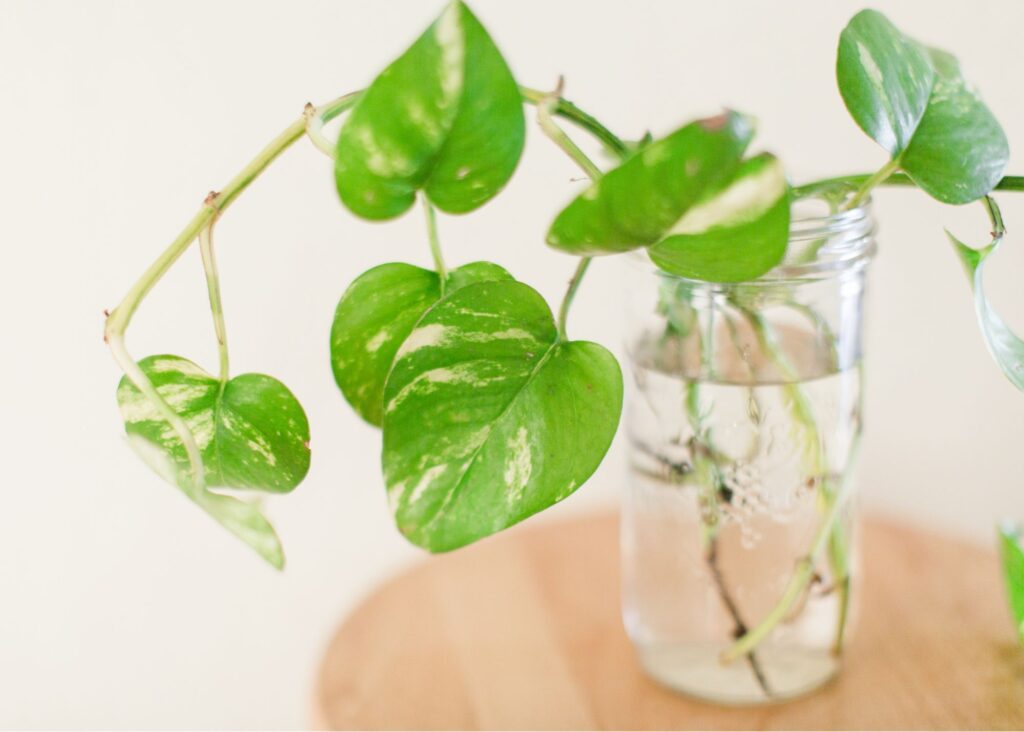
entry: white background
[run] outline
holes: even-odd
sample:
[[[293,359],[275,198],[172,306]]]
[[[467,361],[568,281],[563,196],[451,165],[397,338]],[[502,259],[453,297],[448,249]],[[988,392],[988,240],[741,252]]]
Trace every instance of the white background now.
[[[3,229],[0,269],[0,452],[4,501],[0,514],[0,727],[293,727],[306,725],[316,662],[335,624],[374,584],[419,556],[391,527],[378,470],[379,435],[356,418],[335,390],[327,361],[327,336],[336,300],[352,277],[382,260],[430,261],[418,212],[389,225],[369,225],[344,212],[334,195],[330,162],[303,140],[240,199],[217,229],[234,370],[261,370],[285,380],[305,405],[313,428],[314,465],[308,479],[292,496],[271,499],[268,509],[285,543],[290,566],[278,575],[139,463],[124,444],[114,400],[117,372],[101,341],[102,316],[197,209],[207,191],[220,186],[311,101],[321,102],[362,86],[428,24],[441,2],[8,2],[0,2],[0,189]],[[878,168],[884,156],[849,120],[834,86],[836,36],[857,2],[586,2],[476,0],[473,4],[524,84],[549,88],[565,73],[568,95],[626,137],[661,131],[727,104],[759,116],[761,145],[782,155],[794,180]],[[871,283],[867,438],[860,475],[867,506],[988,542],[997,517],[1024,516],[1024,402],[989,360],[975,326],[967,286],[941,230],[945,224],[980,245],[988,229],[979,206],[954,211],[907,191],[885,191],[877,197],[881,250]],[[555,301],[574,263],[542,245],[547,223],[572,192],[575,169],[530,126],[527,154],[507,192],[473,216],[440,222],[449,261],[495,258]],[[1018,147],[1024,139],[1024,98],[1020,93],[1024,3],[877,2],[915,36],[957,52]],[[198,255],[193,250],[160,284],[134,321],[128,342],[134,353],[177,352],[214,368],[215,352]],[[616,262],[603,259],[592,268],[571,320],[573,334],[617,346],[622,336]],[[1011,238],[989,282],[1009,321],[1024,326],[1021,240]],[[620,443],[590,485],[548,515],[555,518],[614,501],[624,470]],[[1005,198],[1011,233],[1024,218],[1024,198]],[[1017,152],[1010,170],[1024,174],[1024,156]]]

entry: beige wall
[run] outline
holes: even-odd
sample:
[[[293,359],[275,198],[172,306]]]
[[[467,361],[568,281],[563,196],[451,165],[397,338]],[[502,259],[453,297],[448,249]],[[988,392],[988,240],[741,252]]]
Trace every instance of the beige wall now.
[[[314,434],[314,468],[295,496],[270,501],[269,510],[285,542],[291,567],[279,577],[137,462],[122,442],[113,395],[117,374],[100,340],[102,317],[203,200],[311,100],[325,100],[364,84],[428,22],[439,2],[147,3],[0,1],[0,200],[4,200],[0,306],[4,352],[0,404],[5,506],[0,513],[0,726],[294,726],[304,724],[313,663],[336,618],[386,573],[418,556],[391,528],[378,469],[379,437],[352,414],[333,387],[327,360],[327,334],[336,299],[354,275],[383,260],[429,261],[418,214],[384,227],[356,221],[335,199],[328,160],[301,143],[242,199],[217,229],[234,368],[270,372],[288,383],[307,407]],[[658,132],[725,103],[753,113],[761,120],[760,144],[781,154],[795,180],[880,166],[884,156],[848,119],[834,86],[833,69],[836,37],[858,2],[559,2],[475,0],[522,83],[543,88],[565,73],[568,95],[625,135]],[[941,230],[944,225],[980,244],[987,228],[980,208],[949,210],[911,191],[883,191],[877,198],[881,249],[871,286],[867,434],[860,477],[867,506],[989,541],[997,516],[1024,516],[1024,402],[990,362],[974,323],[967,287]],[[552,299],[559,296],[573,262],[542,245],[546,223],[572,191],[576,171],[532,129],[526,157],[506,193],[473,217],[441,221],[450,261],[495,258]],[[922,39],[958,52],[1016,145],[1024,146],[1024,98],[1020,93],[1024,4],[1015,2],[877,2],[894,20]],[[129,338],[135,354],[174,351],[211,365],[215,357],[198,256],[193,251],[169,274],[140,312]],[[574,334],[617,346],[621,337],[616,262],[595,265],[571,319]],[[1021,241],[1012,237],[990,282],[1008,320],[1024,328]],[[550,515],[561,516],[614,500],[624,469],[620,442],[592,484]],[[1024,195],[1004,204],[1011,232],[1024,225]],[[1010,170],[1024,173],[1024,156],[1015,152]]]

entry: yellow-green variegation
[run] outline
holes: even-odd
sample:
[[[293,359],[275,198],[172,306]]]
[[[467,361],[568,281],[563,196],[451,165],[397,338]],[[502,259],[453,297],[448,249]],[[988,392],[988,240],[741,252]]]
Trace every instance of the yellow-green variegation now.
[[[901,168],[917,185],[939,201],[956,205],[974,201],[992,190],[1001,178],[1010,154],[1004,132],[973,86],[966,82],[956,59],[946,52],[926,46],[906,36],[876,10],[863,10],[853,17],[841,34],[837,58],[837,82],[847,108],[858,125],[891,155],[891,169]]]
[[[372,268],[355,279],[339,301],[332,326],[330,348],[332,369],[336,382],[347,400],[362,418],[379,427],[382,422],[384,384],[396,352],[423,314],[441,298],[440,278],[436,272],[403,263],[388,263]],[[447,273],[445,292],[449,294],[476,282],[513,279],[504,268],[489,262],[473,262]]]
[[[208,491],[209,486],[280,493],[292,491],[307,474],[310,462],[308,421],[300,404],[282,383],[266,375],[249,373],[222,382],[192,362],[173,355],[156,355],[140,360],[139,366],[168,406],[183,419],[201,454],[203,483],[195,485],[186,449],[178,434],[150,400],[125,376],[117,388],[117,399],[130,443],[141,457],[166,480],[176,486],[278,569],[284,562],[282,548],[272,527],[256,506],[233,497]]]
[[[730,182],[688,210],[663,239],[647,249],[653,262],[665,271],[689,278],[717,282],[741,282],[757,278],[777,265],[785,255],[788,239],[790,219],[790,189],[780,162],[774,155],[763,154],[744,161]]]
[[[498,193],[512,175],[522,152],[526,132],[520,92],[511,72],[484,27],[461,1],[454,0],[418,40],[374,80],[361,96],[343,126],[337,143],[335,174],[338,193],[344,204],[357,215],[374,220],[391,219],[407,211],[420,188],[437,208],[450,213],[463,213],[477,208]]]
[[[754,133],[750,118],[735,112],[726,112],[716,117],[699,120],[645,146],[624,162],[595,181],[558,214],[547,235],[547,243],[557,249],[579,255],[596,255],[622,252],[653,244],[665,236],[687,211],[714,190],[728,182],[739,168],[744,153]]]
[[[426,313],[400,347],[384,388],[383,465],[389,501],[400,531],[413,542],[432,551],[449,551],[501,530],[567,497],[587,480],[600,463],[616,431],[621,409],[622,379],[618,364],[610,353],[596,343],[560,340],[548,305],[532,288],[512,280],[469,285],[441,301]]]

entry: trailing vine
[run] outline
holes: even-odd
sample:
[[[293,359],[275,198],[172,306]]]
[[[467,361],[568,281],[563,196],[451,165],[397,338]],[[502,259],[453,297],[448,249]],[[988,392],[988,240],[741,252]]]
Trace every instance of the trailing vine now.
[[[371,221],[392,220],[421,204],[433,270],[392,261],[359,275],[340,298],[331,332],[331,366],[342,395],[365,421],[382,429],[384,482],[397,527],[410,541],[431,551],[451,550],[495,533],[561,501],[584,484],[601,462],[619,425],[623,379],[614,357],[599,344],[568,339],[568,313],[593,257],[643,249],[666,274],[721,283],[752,281],[776,267],[786,256],[792,201],[825,192],[855,209],[881,185],[915,186],[945,204],[983,203],[993,223],[993,243],[979,250],[954,241],[974,287],[976,312],[990,350],[1008,378],[1024,390],[1024,348],[985,299],[981,272],[1005,231],[992,191],[1023,191],[1024,177],[1003,176],[1008,157],[1007,137],[950,55],[912,40],[876,11],[859,12],[841,33],[836,67],[840,91],[852,117],[890,156],[876,171],[790,186],[779,158],[767,152],[748,154],[755,130],[752,118],[732,110],[692,122],[664,136],[627,142],[556,91],[547,93],[519,85],[488,33],[464,3],[454,0],[419,38],[366,87],[320,106],[309,105],[220,191],[213,193],[107,317],[104,336],[124,376],[116,393],[131,443],[158,473],[278,569],[285,563],[280,539],[257,505],[215,488],[288,493],[304,479],[310,464],[309,424],[296,398],[280,381],[257,373],[232,377],[213,242],[214,226],[236,199],[282,154],[304,137],[333,161],[338,198],[351,213]],[[437,216],[471,213],[499,194],[519,164],[526,132],[524,106],[534,106],[540,130],[587,174],[591,183],[557,214],[545,237],[550,248],[579,257],[557,315],[537,292],[492,261],[449,266],[437,232]],[[197,239],[201,250],[218,346],[219,367],[216,376],[179,356],[159,355],[137,360],[126,350],[125,337],[133,315],[153,287]],[[836,519],[848,494],[845,475],[821,480],[821,525],[778,604],[768,616],[748,625],[734,613],[739,634],[723,659],[746,658],[768,692],[753,652],[806,591],[817,555],[826,551],[838,582],[847,579],[845,540]],[[813,474],[823,474],[817,428],[793,382],[794,425]],[[562,120],[593,137],[616,163],[601,171],[555,120]],[[700,467],[711,512],[729,496],[717,486],[715,447],[707,438]],[[758,313],[743,303],[730,303],[771,355],[773,336]],[[686,318],[687,298],[677,293],[667,298],[665,308]],[[715,525],[705,526],[708,559],[715,570]],[[326,123],[345,115],[336,141],[325,134]],[[698,392],[692,391],[688,412],[699,431]],[[817,328],[828,326],[812,311],[805,314]],[[721,595],[728,605],[728,589],[719,573]]]

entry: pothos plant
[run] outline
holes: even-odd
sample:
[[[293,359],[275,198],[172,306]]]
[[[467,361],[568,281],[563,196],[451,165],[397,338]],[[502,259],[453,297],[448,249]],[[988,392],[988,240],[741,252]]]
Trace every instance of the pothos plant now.
[[[992,222],[992,243],[976,250],[952,239],[970,275],[981,329],[998,364],[1015,385],[1024,390],[1024,343],[1014,336],[985,299],[981,271],[1005,232],[993,190],[1024,190],[1024,179],[1003,176],[1008,157],[1007,138],[952,56],[907,37],[878,12],[865,9],[841,33],[836,67],[839,89],[852,118],[889,156],[877,171],[790,186],[778,157],[766,152],[750,154],[755,122],[736,110],[697,120],[661,137],[626,141],[561,95],[520,86],[487,31],[463,2],[454,0],[418,39],[364,89],[306,109],[221,190],[213,194],[107,318],[104,336],[124,374],[116,393],[130,443],[159,474],[278,569],[285,563],[280,540],[259,506],[240,497],[242,491],[289,493],[303,480],[310,466],[310,430],[304,411],[290,389],[273,377],[253,373],[231,376],[213,241],[214,225],[241,193],[283,152],[304,137],[333,160],[336,191],[345,209],[368,221],[394,220],[420,204],[433,267],[396,262],[382,264],[358,276],[340,298],[330,335],[331,367],[342,394],[359,416],[382,430],[382,467],[389,505],[399,530],[412,542],[433,552],[452,550],[500,531],[566,498],[586,482],[599,465],[618,427],[623,381],[616,359],[601,345],[568,337],[569,310],[593,257],[643,249],[663,272],[693,280],[736,282],[757,279],[786,256],[791,202],[803,196],[827,191],[846,208],[858,207],[880,185],[914,185],[944,204],[982,202]],[[579,165],[592,182],[556,215],[545,237],[550,248],[579,258],[563,299],[554,314],[540,294],[492,261],[447,265],[437,233],[437,214],[467,215],[495,197],[512,177],[524,148],[526,106],[533,107],[543,133]],[[146,294],[197,239],[201,251],[220,356],[215,374],[178,355],[156,355],[136,361],[125,348],[125,330]],[[750,656],[810,580],[811,558],[829,546],[839,578],[846,573],[834,502],[775,613],[740,636],[725,658]],[[603,172],[558,125],[560,118],[599,141],[612,165]],[[345,114],[336,141],[326,138],[324,126]],[[812,435],[813,421],[794,413]]]

